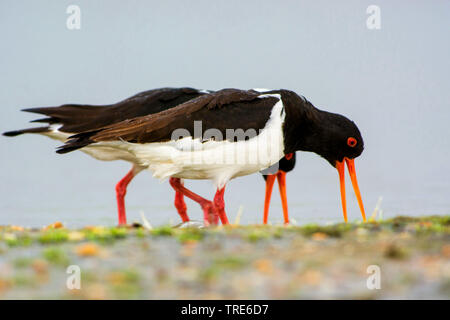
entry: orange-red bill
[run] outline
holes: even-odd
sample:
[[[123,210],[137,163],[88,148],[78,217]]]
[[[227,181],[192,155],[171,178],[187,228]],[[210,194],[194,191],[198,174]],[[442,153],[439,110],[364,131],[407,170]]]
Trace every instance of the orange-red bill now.
[[[277,174],[279,188],[283,211],[284,221],[285,224],[289,224],[288,205],[287,201],[286,188],[286,172],[280,170]]]
[[[338,170],[340,182],[341,201],[342,203],[343,213],[345,222],[347,222],[347,213],[346,202],[345,183],[345,165],[344,161],[340,162],[336,160],[336,169]]]
[[[365,212],[364,208],[357,180],[355,167],[354,160],[355,159],[351,159],[345,158],[353,187],[354,190],[357,198],[358,203],[363,219],[364,223],[366,220]]]
[[[263,223],[266,224],[267,224],[268,220],[268,216],[270,204],[271,196],[274,183],[277,176],[278,175],[274,174],[272,175],[268,175],[266,179],[266,186],[265,197],[264,210]]]
[[[361,212],[364,221],[366,221],[366,218],[363,204],[362,199],[357,181],[356,172],[354,163],[354,159],[345,158],[345,163],[343,160],[342,162],[338,161],[336,163],[336,169],[338,170],[340,182],[341,197],[344,219],[346,223],[347,221],[346,195],[345,192],[345,164],[346,162],[352,183],[357,199]]]

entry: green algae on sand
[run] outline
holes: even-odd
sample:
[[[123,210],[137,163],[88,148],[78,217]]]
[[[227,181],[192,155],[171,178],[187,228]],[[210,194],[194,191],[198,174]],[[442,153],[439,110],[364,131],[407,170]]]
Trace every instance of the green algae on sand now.
[[[176,228],[164,226],[148,230],[136,224],[132,227],[89,226],[78,230],[70,230],[59,224],[43,229],[31,229],[15,226],[0,226],[0,298],[10,298],[118,299],[185,299],[236,298],[240,299],[357,298],[431,298],[450,299],[450,216],[429,216],[425,217],[397,217],[389,220],[327,225],[282,226],[240,225],[211,228]],[[382,277],[382,290],[369,290],[366,285],[368,266],[380,266]],[[65,269],[70,265],[80,266],[82,289],[70,291],[66,285],[68,274]]]

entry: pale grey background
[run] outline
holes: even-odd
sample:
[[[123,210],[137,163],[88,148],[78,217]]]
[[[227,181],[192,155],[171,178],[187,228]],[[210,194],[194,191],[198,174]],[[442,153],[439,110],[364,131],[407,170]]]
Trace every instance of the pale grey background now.
[[[22,128],[35,116],[18,111],[25,107],[49,106],[67,103],[112,103],[144,90],[165,86],[189,86],[211,89],[228,87],[247,88],[288,88],[304,95],[318,107],[346,115],[357,123],[365,139],[366,149],[356,163],[359,180],[368,213],[372,211],[379,196],[383,196],[384,216],[438,214],[450,214],[449,111],[450,1],[124,1],[2,1],[0,5],[0,131]],[[129,164],[120,162],[99,162],[79,152],[63,155],[53,153],[58,143],[45,137],[28,135],[12,139],[1,137],[0,223],[39,226],[60,220],[71,226],[101,223],[116,224],[114,185],[129,169]],[[298,167],[288,177],[288,194],[291,216],[300,223],[342,221],[337,172],[325,161],[314,154],[301,153]],[[172,206],[173,194],[167,182],[160,183],[144,171],[130,186],[127,198],[129,220],[139,220],[139,210],[143,211],[154,225],[179,220]],[[254,175],[232,180],[226,193],[228,216],[233,220],[240,205],[244,206],[242,221],[246,223],[260,222],[262,218],[264,183],[260,176]],[[66,29],[66,7],[71,4],[79,5],[82,12],[82,28],[78,32]],[[366,9],[371,3],[381,6],[382,29],[375,32],[366,28]],[[197,192],[212,198],[214,191],[208,181],[186,182]],[[361,219],[349,181],[347,182],[350,219]],[[279,222],[282,217],[278,191],[274,192],[270,221]],[[196,219],[202,217],[198,206],[188,201],[191,216]]]

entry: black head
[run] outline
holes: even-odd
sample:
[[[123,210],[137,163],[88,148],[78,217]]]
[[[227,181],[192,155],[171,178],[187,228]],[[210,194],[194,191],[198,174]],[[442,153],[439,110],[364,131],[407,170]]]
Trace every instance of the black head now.
[[[315,146],[314,151],[323,157],[334,167],[336,166],[336,162],[342,162],[344,158],[353,159],[359,156],[364,151],[364,141],[358,128],[354,122],[341,115],[332,113],[324,112],[321,124],[323,130],[320,141],[317,141],[318,145]]]
[[[286,172],[289,172],[293,170],[295,166],[296,162],[296,152],[285,155],[279,162],[279,170]]]
[[[347,214],[345,194],[345,164],[348,169],[364,222],[366,219],[362,199],[357,181],[354,159],[360,155],[364,149],[364,143],[360,131],[354,122],[341,115],[320,110],[313,106],[310,102],[303,98],[291,93],[283,102],[286,102],[286,117],[283,129],[285,140],[285,152],[302,151],[314,152],[327,160],[332,166],[336,168],[339,174],[342,207],[345,221],[347,221]]]
[[[361,212],[364,221],[366,221],[365,213],[361,195],[357,180],[354,159],[362,153],[364,148],[364,143],[360,132],[355,123],[342,115],[323,112],[322,117],[322,128],[320,136],[322,137],[321,144],[315,152],[323,157],[334,167],[338,170],[340,182],[342,207],[345,221],[347,222],[347,214],[345,194],[345,165],[347,165],[348,170]]]
[[[266,181],[267,175],[272,175],[276,174],[280,171],[282,171],[286,173],[291,171],[294,169],[296,162],[296,156],[295,152],[286,155],[277,163],[266,169],[261,172],[262,176]]]

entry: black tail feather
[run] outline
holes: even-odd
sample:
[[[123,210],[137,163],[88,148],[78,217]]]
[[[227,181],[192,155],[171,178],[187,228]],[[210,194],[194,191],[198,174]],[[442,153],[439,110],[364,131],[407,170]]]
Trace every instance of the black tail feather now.
[[[50,131],[48,126],[46,127],[40,127],[24,129],[12,131],[4,132],[3,135],[5,136],[12,137],[17,136],[22,134],[31,133],[42,133]]]
[[[63,154],[71,152],[79,149],[83,147],[83,145],[69,146],[64,145],[57,148],[56,153],[61,154]]]
[[[21,109],[21,111],[33,113],[46,115],[49,116],[56,111],[62,107],[63,106],[58,106],[60,107],[38,107]]]
[[[63,154],[71,152],[82,148],[85,147],[90,144],[94,143],[96,141],[91,140],[90,138],[95,134],[101,130],[95,130],[93,131],[85,132],[73,135],[69,137],[65,144],[59,147],[58,148],[56,152],[60,154]]]
[[[30,121],[30,123],[43,123],[54,124],[59,122],[58,119],[51,117],[47,117],[49,118],[42,118]]]

